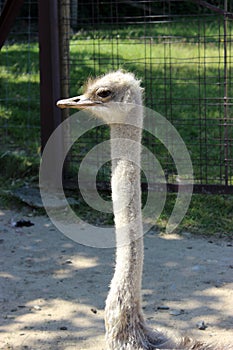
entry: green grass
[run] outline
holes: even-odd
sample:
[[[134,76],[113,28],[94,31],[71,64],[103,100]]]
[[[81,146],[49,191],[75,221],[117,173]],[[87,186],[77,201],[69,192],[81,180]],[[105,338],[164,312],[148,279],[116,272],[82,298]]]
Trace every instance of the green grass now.
[[[17,150],[26,150],[31,157],[36,154],[38,159],[38,149],[40,146],[40,111],[39,83],[38,44],[30,44],[30,48],[27,44],[14,44],[2,49],[0,63],[1,74],[0,79],[1,100],[0,109],[0,136],[5,142],[3,152],[10,149]]]
[[[71,95],[81,94],[84,83],[88,77],[95,76],[120,67],[133,72],[140,78],[145,89],[145,104],[171,120],[183,138],[190,152],[193,162],[196,184],[203,178],[208,178],[208,183],[219,182],[224,170],[224,147],[218,143],[224,138],[224,128],[219,126],[219,116],[223,118],[223,104],[218,105],[218,96],[224,96],[223,39],[223,28],[222,23],[219,31],[219,22],[213,17],[207,20],[193,19],[165,24],[132,25],[119,28],[99,28],[95,31],[86,29],[73,34],[70,44],[71,68]],[[15,43],[2,49],[0,60],[1,75],[0,80],[1,99],[0,108],[0,136],[1,140],[0,163],[0,187],[12,188],[12,183],[17,185],[38,177],[38,169],[40,149],[39,75],[39,51],[37,43],[26,44],[22,43]],[[233,227],[231,216],[233,203],[232,196],[194,195],[188,212],[178,229],[204,234],[220,234],[233,236]],[[98,142],[108,138],[108,128],[93,131],[82,138],[72,151],[76,156],[81,157]],[[156,155],[166,173],[171,174],[175,173],[175,168],[164,146],[156,140],[151,139],[145,132],[143,140],[152,150],[156,144]],[[174,204],[175,195],[169,194],[167,202],[158,224],[163,231]],[[88,213],[89,219],[107,223],[112,223],[112,216],[103,216],[90,210],[82,202],[80,209],[84,216]],[[202,157],[208,157],[208,166],[199,167]],[[76,176],[78,168],[73,162],[71,171]],[[233,56],[232,45],[228,44],[228,56]],[[230,81],[228,92],[229,96],[233,96],[233,89]],[[109,168],[104,168],[102,175],[109,175]],[[0,205],[7,206],[7,199],[0,200]],[[228,136],[233,139],[232,127]],[[228,28],[233,36],[233,28]],[[233,116],[229,109],[229,117]],[[196,103],[201,99],[200,106]],[[206,126],[204,132],[202,126]]]
[[[233,222],[232,218],[233,206],[233,200],[232,195],[207,195],[193,194],[189,208],[185,216],[174,232],[182,234],[184,232],[191,233],[197,235],[202,235],[207,237],[214,236],[220,238],[224,238],[233,239]],[[84,201],[81,195],[77,195],[77,199],[79,202],[78,206],[73,207],[79,218],[92,224],[97,226],[110,225],[114,225],[113,216],[112,214],[102,213],[90,208]],[[168,193],[165,206],[157,222],[152,228],[153,231],[158,232],[165,232],[167,224],[175,204],[176,198],[176,194]],[[102,197],[106,200],[110,200],[110,196],[106,194]],[[146,194],[142,195],[144,205],[146,201]],[[68,195],[70,196],[75,194],[69,192]],[[151,221],[153,224],[153,220],[151,217]]]
[[[176,230],[177,233],[188,232],[199,235],[209,236],[213,235],[217,237],[233,238],[233,222],[232,218],[233,206],[233,200],[232,195],[207,195],[193,194],[191,202],[187,213],[182,221]],[[169,218],[175,203],[176,195],[172,194],[168,194],[168,198],[166,204],[157,224],[160,230],[164,231]]]

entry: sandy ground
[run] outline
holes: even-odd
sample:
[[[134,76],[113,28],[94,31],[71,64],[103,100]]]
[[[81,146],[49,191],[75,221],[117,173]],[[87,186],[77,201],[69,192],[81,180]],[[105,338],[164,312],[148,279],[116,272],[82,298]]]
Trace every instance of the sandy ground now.
[[[70,240],[58,231],[45,216],[28,217],[21,213],[0,210],[0,262],[1,266],[0,299],[0,349],[61,350],[104,350],[104,304],[113,271],[114,259],[114,249],[101,249],[85,247]],[[218,341],[223,344],[232,343],[233,333],[233,253],[232,241],[196,238],[188,234],[182,237],[174,235],[164,236],[154,233],[145,236],[145,259],[143,285],[143,302],[145,315],[151,326],[194,336],[199,339],[206,339],[212,342]],[[23,218],[33,222],[35,226],[20,228],[11,227],[11,222]],[[204,330],[199,330],[195,324],[203,320],[208,327]],[[168,307],[164,310],[158,309],[158,307]]]

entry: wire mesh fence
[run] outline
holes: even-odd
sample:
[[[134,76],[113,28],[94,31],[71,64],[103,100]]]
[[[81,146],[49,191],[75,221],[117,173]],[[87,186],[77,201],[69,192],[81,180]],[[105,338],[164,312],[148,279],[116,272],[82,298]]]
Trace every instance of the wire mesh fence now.
[[[145,105],[161,114],[174,125],[184,141],[190,153],[193,164],[196,190],[203,192],[228,192],[232,189],[233,181],[232,66],[233,5],[230,0],[190,1],[179,0],[147,1],[85,1],[58,1],[59,12],[61,71],[61,97],[74,96],[82,93],[83,86],[87,78],[121,68],[135,73],[141,80],[145,90],[144,97]],[[16,23],[5,47],[1,58],[4,71],[1,104],[2,112],[0,121],[1,143],[12,148],[34,153],[40,144],[38,52],[37,29],[37,3],[32,1],[24,1],[18,28]],[[93,146],[109,138],[108,127],[101,126],[82,136],[74,145],[67,158],[67,170],[65,176],[66,183],[77,178],[77,172],[81,161]],[[161,164],[168,183],[172,187],[178,185],[177,170],[169,152],[159,140],[144,131],[143,144],[153,152]],[[104,164],[98,174],[98,181],[105,186],[109,180],[109,164]],[[9,80],[8,72],[12,73]],[[16,82],[19,77],[22,82]]]
[[[211,1],[207,3],[202,1],[94,1],[80,2],[71,1],[71,16],[70,21],[72,32],[70,40],[70,76],[71,96],[81,93],[83,83],[89,75],[94,76],[120,68],[135,72],[142,81],[145,91],[145,105],[165,116],[176,128],[182,137],[190,153],[193,163],[196,189],[203,192],[212,189],[212,191],[220,190],[218,186],[228,187],[233,184],[232,155],[233,151],[232,140],[233,135],[232,122],[232,22],[232,3],[228,1]],[[177,184],[177,173],[172,157],[162,144],[147,133],[144,133],[143,144],[154,152],[162,165],[168,184]],[[88,144],[92,147],[94,143],[99,142],[108,137],[108,131],[102,128],[88,135],[81,142],[85,147],[85,154]],[[80,162],[82,154],[79,144],[70,155],[69,162],[75,169],[75,164]],[[106,179],[107,167],[102,167],[99,175],[102,180]]]

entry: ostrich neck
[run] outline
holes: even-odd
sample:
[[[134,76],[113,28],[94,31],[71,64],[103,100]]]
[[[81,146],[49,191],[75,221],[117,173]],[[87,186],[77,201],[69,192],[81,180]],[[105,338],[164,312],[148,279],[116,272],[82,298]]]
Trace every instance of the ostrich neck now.
[[[124,307],[135,305],[140,305],[140,296],[143,260],[143,245],[142,230],[141,207],[141,192],[140,179],[141,127],[140,120],[137,127],[132,125],[116,124],[111,124],[111,148],[112,170],[112,194],[113,206],[116,234],[116,262],[115,273],[111,285],[110,296],[112,305],[114,301],[124,300]]]

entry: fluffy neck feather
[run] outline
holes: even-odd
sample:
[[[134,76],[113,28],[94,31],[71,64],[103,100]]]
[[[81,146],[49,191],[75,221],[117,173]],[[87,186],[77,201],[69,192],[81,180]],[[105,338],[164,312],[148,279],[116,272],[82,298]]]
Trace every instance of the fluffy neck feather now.
[[[109,294],[106,303],[106,314],[107,322],[118,322],[122,315],[131,309],[134,314],[138,314],[141,307],[141,296],[140,298],[143,258],[143,247],[141,209],[140,163],[141,143],[142,109],[138,106],[131,109],[129,119],[134,120],[133,124],[138,125],[111,124],[111,147],[112,169],[112,195],[116,234],[116,264],[114,276],[112,280]],[[138,312],[134,312],[136,307]]]

